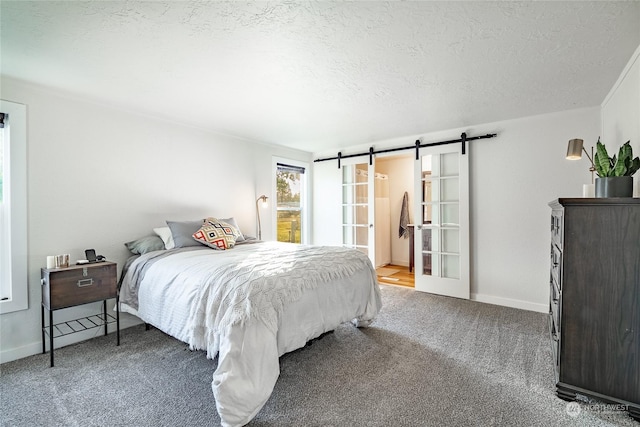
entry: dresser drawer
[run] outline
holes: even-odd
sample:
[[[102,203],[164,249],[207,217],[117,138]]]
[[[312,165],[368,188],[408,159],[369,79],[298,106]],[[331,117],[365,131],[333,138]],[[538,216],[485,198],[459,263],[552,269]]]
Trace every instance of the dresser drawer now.
[[[61,269],[42,269],[42,302],[45,308],[52,310],[103,300],[116,297],[117,289],[117,279],[116,264],[108,262],[96,264],[77,266]]]
[[[554,328],[555,332],[559,333],[560,331],[560,326],[559,299],[558,299],[554,301],[552,300],[550,304],[551,317],[554,325]]]
[[[552,281],[557,285],[558,291],[562,291],[562,253],[560,249],[554,244],[552,244],[550,253],[551,273]]]
[[[553,319],[553,315],[550,315],[550,320],[549,324],[553,357],[554,366],[554,370],[556,375],[556,381],[558,380],[560,364],[560,335],[556,328],[557,325],[555,324]]]
[[[560,287],[556,281],[553,275],[554,274],[551,274],[550,281],[550,295],[551,301],[557,303],[559,299],[560,295]]]
[[[551,237],[552,243],[558,246],[562,251],[563,245],[563,210],[559,209],[557,210],[552,210],[551,219]]]

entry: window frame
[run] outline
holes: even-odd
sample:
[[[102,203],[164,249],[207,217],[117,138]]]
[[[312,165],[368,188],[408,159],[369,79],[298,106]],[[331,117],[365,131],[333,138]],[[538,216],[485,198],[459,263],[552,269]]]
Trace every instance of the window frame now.
[[[300,244],[309,244],[310,240],[310,216],[309,191],[311,179],[311,171],[308,163],[303,161],[273,156],[272,161],[272,185],[273,203],[270,203],[271,208],[272,226],[274,240],[277,240],[277,222],[278,218],[277,203],[277,179],[278,163],[304,168],[304,181],[301,190],[300,206],[302,227],[301,228],[301,240]]]
[[[3,293],[8,280],[10,295],[4,296],[9,299],[0,301],[0,314],[8,313],[28,309],[28,287],[27,196],[27,113],[26,105],[0,99],[0,111],[7,114],[4,131],[8,141],[4,155],[8,160],[8,168],[4,170],[5,180],[9,184],[3,196],[8,206],[8,216],[3,214],[3,222],[0,226],[4,227],[9,233],[3,233],[2,247],[9,249],[0,263],[3,267],[1,276]],[[8,269],[4,268],[5,262],[9,265]]]

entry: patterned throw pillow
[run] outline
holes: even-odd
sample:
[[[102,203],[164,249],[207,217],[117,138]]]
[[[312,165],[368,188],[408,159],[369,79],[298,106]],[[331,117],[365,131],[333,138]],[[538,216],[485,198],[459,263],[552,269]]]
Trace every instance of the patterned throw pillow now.
[[[214,249],[223,250],[229,249],[235,246],[236,239],[240,236],[240,232],[233,226],[225,222],[210,217],[205,220],[201,228],[192,235],[195,240]]]

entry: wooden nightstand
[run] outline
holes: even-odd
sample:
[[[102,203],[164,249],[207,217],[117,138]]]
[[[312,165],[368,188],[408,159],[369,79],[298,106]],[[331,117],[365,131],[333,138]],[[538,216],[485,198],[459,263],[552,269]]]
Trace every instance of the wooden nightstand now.
[[[115,322],[117,331],[117,345],[120,345],[119,328],[119,307],[116,303],[116,316],[107,313],[107,299],[117,298],[117,264],[112,262],[100,262],[82,265],[76,265],[66,268],[41,269],[42,297],[41,317],[43,354],[46,353],[45,335],[49,335],[50,359],[50,366],[54,367],[54,338],[99,327],[104,325],[104,334],[107,335],[107,325]],[[103,300],[102,313],[56,324],[53,323],[53,311],[64,308],[71,307]],[[45,309],[49,310],[49,324],[45,326]]]

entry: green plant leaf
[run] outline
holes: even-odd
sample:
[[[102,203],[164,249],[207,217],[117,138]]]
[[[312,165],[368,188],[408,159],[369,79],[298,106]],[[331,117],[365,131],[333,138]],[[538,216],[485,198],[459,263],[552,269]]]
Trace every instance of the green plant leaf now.
[[[625,158],[628,158],[630,161],[632,158],[632,148],[630,144],[630,141],[627,141],[626,143],[622,145],[621,149],[624,154]]]
[[[594,157],[594,164],[597,173],[599,177],[606,177],[610,176],[611,167],[610,166],[610,159],[608,155],[607,151],[604,145],[600,141],[600,139],[598,139],[596,147],[596,154]]]
[[[623,176],[627,173],[628,162],[630,162],[631,154],[630,152],[631,148],[628,143],[622,145],[619,150],[617,161],[614,155],[613,161],[614,165],[613,166],[612,176]]]
[[[627,176],[631,176],[640,169],[640,158],[638,157],[637,157],[632,160],[631,165],[627,170]]]

